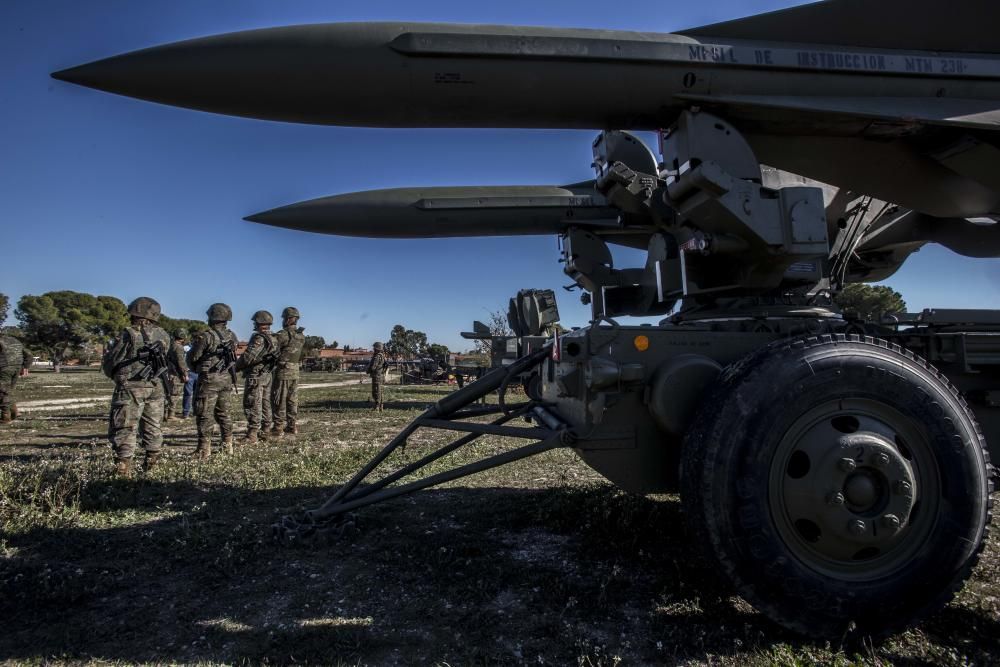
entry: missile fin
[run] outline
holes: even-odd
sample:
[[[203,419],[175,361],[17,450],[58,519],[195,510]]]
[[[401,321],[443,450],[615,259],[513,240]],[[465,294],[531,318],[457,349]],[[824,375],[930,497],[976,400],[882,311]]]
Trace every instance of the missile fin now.
[[[677,33],[688,36],[819,44],[909,50],[978,53],[1000,53],[1000,32],[995,28],[1000,22],[1000,4],[994,0],[952,0],[945,5],[937,0],[829,0],[725,22],[683,30]]]

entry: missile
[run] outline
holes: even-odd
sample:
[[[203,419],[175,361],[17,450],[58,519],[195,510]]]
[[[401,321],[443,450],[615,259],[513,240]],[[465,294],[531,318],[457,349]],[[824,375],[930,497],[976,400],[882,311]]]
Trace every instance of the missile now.
[[[730,122],[746,137],[761,162],[939,217],[973,217],[1000,213],[1000,177],[997,169],[1000,117],[1000,3],[989,0],[953,0],[943,12],[939,0],[832,0],[670,34],[585,29],[391,22],[320,24],[262,29],[201,38],[154,47],[55,72],[55,78],[132,97],[211,112],[271,120],[347,126],[569,128],[654,130],[671,126],[683,109],[705,108]]]
[[[571,226],[607,231],[618,231],[620,212],[610,206],[589,182],[562,187],[546,186],[487,186],[404,188],[366,191],[319,198],[261,212],[245,217],[248,221],[303,231],[348,236],[386,238],[416,238],[537,235],[556,234]]]

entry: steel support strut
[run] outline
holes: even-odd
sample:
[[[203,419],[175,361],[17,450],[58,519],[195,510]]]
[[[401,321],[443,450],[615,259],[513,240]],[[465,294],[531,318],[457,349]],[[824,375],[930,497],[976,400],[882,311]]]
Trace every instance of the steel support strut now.
[[[342,486],[320,507],[304,512],[299,519],[286,516],[273,528],[279,538],[303,536],[315,531],[320,524],[341,516],[346,512],[532,456],[553,449],[570,445],[573,439],[568,429],[559,417],[537,402],[523,403],[504,407],[471,407],[476,401],[506,386],[512,377],[530,370],[542,363],[549,353],[549,348],[545,347],[505,368],[495,369],[475,382],[443,398],[410,423]],[[483,436],[494,435],[534,440],[533,443],[399,486],[388,488],[392,484]],[[359,487],[393,452],[404,447],[408,438],[421,427],[467,433],[454,441],[364,487]],[[540,426],[534,427],[514,427],[505,425],[516,418],[529,415]],[[503,411],[501,415],[488,424],[461,420]]]

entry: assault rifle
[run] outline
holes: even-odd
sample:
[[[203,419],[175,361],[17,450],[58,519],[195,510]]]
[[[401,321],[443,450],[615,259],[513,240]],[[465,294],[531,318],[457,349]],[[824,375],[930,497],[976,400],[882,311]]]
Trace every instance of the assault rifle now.
[[[235,368],[237,359],[236,352],[236,345],[231,339],[223,342],[209,355],[217,358],[215,362],[208,368],[208,372],[219,373],[227,372],[231,375],[234,385],[237,384],[237,376]]]
[[[142,364],[142,368],[129,379],[133,381],[138,380],[153,382],[159,379],[163,382],[164,388],[168,395],[172,393],[173,386],[172,379],[168,373],[169,367],[164,344],[159,340],[145,345],[138,350],[133,358],[127,359],[120,363],[119,367],[138,362]]]

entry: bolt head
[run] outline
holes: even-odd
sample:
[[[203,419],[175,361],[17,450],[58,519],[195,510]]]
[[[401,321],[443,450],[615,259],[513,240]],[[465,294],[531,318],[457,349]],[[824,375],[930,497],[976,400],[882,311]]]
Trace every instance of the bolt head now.
[[[887,514],[882,517],[881,522],[882,526],[886,529],[894,532],[899,530],[901,526],[901,521],[895,514]]]
[[[856,519],[849,522],[848,529],[850,533],[856,536],[863,535],[867,530],[867,526],[866,522],[860,519]]]
[[[893,488],[895,493],[902,496],[908,496],[912,495],[912,485],[908,482],[904,480],[900,480],[895,483]]]
[[[857,465],[854,459],[850,458],[842,458],[838,463],[838,467],[845,472],[852,472],[856,469]]]
[[[843,493],[839,492],[832,492],[827,497],[827,504],[835,506],[839,506],[844,504],[846,499]]]
[[[875,455],[874,463],[879,466],[887,466],[890,462],[890,458],[888,454],[882,452]]]

